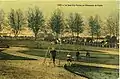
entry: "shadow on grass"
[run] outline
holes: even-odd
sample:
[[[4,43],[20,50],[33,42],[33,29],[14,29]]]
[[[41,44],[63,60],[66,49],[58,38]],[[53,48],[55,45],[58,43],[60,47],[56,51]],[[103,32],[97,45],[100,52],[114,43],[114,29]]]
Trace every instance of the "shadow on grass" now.
[[[119,76],[119,70],[117,69],[104,68],[100,67],[87,66],[83,66],[78,64],[73,64],[70,66],[65,65],[64,68],[69,71],[78,75],[85,77],[89,79],[117,79]]]
[[[11,55],[6,53],[0,52],[0,60],[36,60],[36,59],[24,57]]]

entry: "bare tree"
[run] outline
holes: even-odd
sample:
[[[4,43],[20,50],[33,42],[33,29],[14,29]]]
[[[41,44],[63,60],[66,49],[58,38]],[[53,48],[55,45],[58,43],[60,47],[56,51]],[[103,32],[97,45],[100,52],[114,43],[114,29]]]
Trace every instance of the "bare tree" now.
[[[24,18],[23,13],[20,9],[16,9],[18,10],[11,9],[11,11],[8,16],[9,24],[10,25],[15,36],[15,37],[18,36],[19,32],[20,34],[21,28],[24,24],[25,22],[24,23],[25,19]]]
[[[107,23],[106,24],[109,31],[109,35],[112,36],[117,36],[118,38],[119,32],[119,16],[117,12],[116,14],[112,15],[109,16],[107,20]]]

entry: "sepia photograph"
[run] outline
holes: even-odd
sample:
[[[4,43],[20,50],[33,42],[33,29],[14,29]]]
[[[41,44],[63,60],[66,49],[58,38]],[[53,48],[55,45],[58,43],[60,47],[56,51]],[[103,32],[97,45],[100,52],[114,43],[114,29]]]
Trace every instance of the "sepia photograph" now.
[[[118,79],[119,77],[119,19],[119,1],[113,0],[0,0],[0,79]]]

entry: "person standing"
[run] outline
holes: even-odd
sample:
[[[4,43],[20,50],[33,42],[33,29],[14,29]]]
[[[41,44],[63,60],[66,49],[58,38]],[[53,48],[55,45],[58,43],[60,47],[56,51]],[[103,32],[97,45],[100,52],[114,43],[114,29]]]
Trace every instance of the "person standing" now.
[[[86,56],[88,59],[90,56],[90,54],[88,50],[87,49]]]
[[[54,65],[55,67],[55,60],[57,51],[53,48],[52,49],[50,52],[52,59]]]
[[[68,53],[67,56],[67,63],[70,65],[72,61],[72,57],[70,53]]]
[[[79,54],[80,54],[78,50],[76,53],[76,60],[79,61]]]

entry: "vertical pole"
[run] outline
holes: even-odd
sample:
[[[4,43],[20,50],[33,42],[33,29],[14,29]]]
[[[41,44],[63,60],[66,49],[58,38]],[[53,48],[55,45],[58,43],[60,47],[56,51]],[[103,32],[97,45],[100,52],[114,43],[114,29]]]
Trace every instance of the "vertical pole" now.
[[[43,64],[46,62],[47,57],[49,50],[49,46],[46,52],[44,57]]]
[[[60,44],[59,46],[59,56],[60,54]],[[58,63],[60,66],[60,55],[59,58],[59,63]]]
[[[60,53],[61,41],[61,36],[59,39],[59,67],[60,65]]]

